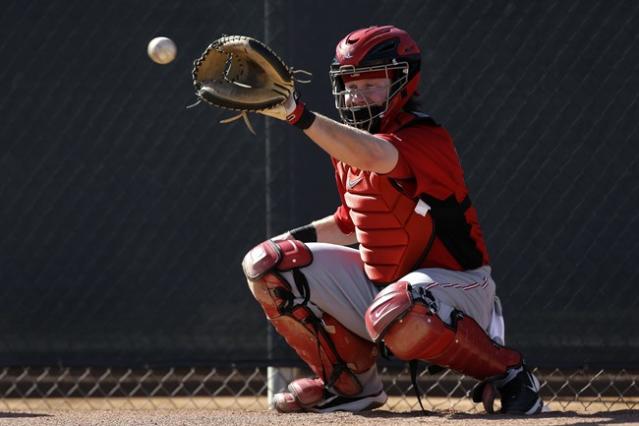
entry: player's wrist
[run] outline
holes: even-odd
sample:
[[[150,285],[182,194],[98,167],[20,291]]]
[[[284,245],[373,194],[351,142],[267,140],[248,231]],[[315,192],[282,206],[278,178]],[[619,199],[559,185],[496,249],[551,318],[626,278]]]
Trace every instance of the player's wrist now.
[[[288,123],[303,130],[308,129],[312,125],[316,118],[315,114],[307,108],[305,103],[299,99],[299,95],[297,92],[292,95],[290,99],[293,102],[287,102],[286,109],[286,118]]]

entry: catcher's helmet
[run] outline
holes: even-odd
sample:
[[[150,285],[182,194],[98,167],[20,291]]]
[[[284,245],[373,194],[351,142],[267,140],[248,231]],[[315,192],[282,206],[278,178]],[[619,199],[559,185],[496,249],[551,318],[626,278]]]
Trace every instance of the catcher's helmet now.
[[[330,75],[336,107],[344,123],[373,133],[381,131],[404,106],[416,92],[420,78],[420,48],[407,32],[390,25],[369,27],[351,32],[338,43],[334,60],[331,66]],[[363,78],[375,78],[386,77],[392,79],[385,102],[381,105],[347,105],[346,96],[349,92],[345,84],[345,80]]]

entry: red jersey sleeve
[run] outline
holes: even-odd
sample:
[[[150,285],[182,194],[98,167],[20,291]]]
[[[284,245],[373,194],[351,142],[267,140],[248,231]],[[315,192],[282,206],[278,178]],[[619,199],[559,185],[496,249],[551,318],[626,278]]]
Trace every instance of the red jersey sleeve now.
[[[452,139],[446,130],[442,127],[419,124],[402,129],[395,133],[375,135],[392,143],[397,149],[399,154],[397,164],[387,175],[400,181],[404,180],[410,183],[403,188],[409,188],[409,196],[426,193],[441,199],[447,198],[457,188],[464,188],[463,172]]]

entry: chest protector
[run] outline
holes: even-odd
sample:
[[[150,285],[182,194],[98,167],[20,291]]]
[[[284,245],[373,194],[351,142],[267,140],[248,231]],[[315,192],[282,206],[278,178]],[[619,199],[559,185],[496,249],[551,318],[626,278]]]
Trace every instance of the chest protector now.
[[[410,198],[398,191],[387,177],[368,172],[355,170],[343,164],[344,181],[347,190],[344,195],[346,205],[350,210],[351,218],[355,226],[357,239],[360,245],[360,252],[366,274],[370,280],[377,284],[387,284],[395,281],[420,265],[431,247],[434,237],[433,221],[426,204]]]

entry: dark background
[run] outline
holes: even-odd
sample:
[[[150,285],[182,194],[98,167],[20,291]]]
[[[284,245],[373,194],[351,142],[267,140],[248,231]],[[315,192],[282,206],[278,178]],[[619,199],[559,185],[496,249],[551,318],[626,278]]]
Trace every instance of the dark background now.
[[[202,106],[185,110],[195,100],[190,77],[192,62],[211,41],[223,34],[247,34],[270,43],[290,65],[314,72],[313,84],[300,87],[312,109],[336,118],[327,73],[336,42],[351,30],[373,24],[393,24],[407,30],[422,46],[423,76],[421,91],[424,109],[448,128],[455,140],[492,257],[494,276],[506,311],[508,343],[524,351],[531,365],[557,367],[639,367],[638,183],[639,3],[635,1],[376,1],[242,0],[232,1],[5,1],[0,2],[0,301],[0,365],[219,365],[231,363],[268,364],[267,324],[241,277],[240,261],[246,251],[266,237],[331,213],[338,203],[329,158],[293,127],[254,116],[255,137],[241,124],[217,124],[232,113]],[[171,37],[178,45],[178,58],[169,65],[156,65],[145,56],[148,40],[159,35]],[[288,364],[295,357],[279,343],[270,364]]]

